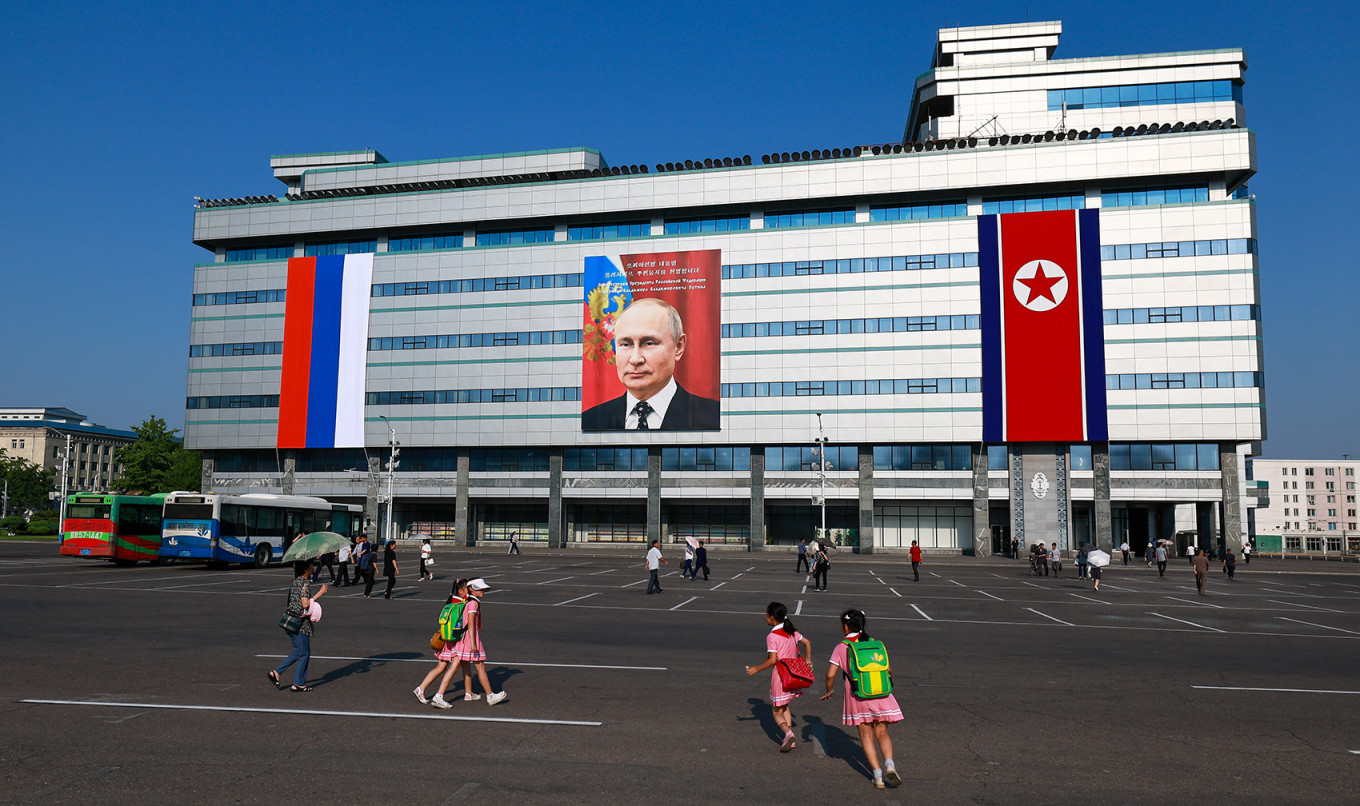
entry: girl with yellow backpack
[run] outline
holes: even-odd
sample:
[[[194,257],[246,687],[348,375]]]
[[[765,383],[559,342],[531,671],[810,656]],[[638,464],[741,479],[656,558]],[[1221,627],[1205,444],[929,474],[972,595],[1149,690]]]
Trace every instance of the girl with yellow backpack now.
[[[862,610],[850,609],[843,613],[840,620],[844,638],[833,651],[825,680],[826,691],[819,699],[826,700],[834,696],[835,682],[838,672],[845,674],[846,688],[843,699],[843,725],[856,725],[873,778],[875,788],[901,785],[902,779],[895,769],[892,743],[887,730],[888,724],[903,720],[900,707],[892,694],[891,668],[886,649],[881,641],[871,638],[865,631],[866,615]],[[880,751],[885,769],[880,767]]]
[[[467,579],[458,579],[453,584],[451,593],[441,614],[439,638],[445,642],[436,654],[437,664],[425,677],[413,692],[419,702],[441,708],[448,708],[452,706],[445,701],[443,696],[461,663],[456,651],[456,644],[462,633],[462,606],[465,606],[468,598]],[[432,699],[427,699],[424,695],[424,691],[440,673],[444,673],[438,691]]]

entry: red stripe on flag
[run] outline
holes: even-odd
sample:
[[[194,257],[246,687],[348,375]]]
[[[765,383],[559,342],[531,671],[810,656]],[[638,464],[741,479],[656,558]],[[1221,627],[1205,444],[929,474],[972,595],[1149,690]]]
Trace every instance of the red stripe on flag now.
[[[288,266],[277,446],[281,448],[306,448],[308,397],[309,392],[315,283],[315,258],[293,258],[288,261]]]
[[[1048,211],[1001,216],[1001,271],[1004,325],[1005,424],[1007,441],[1079,441],[1083,439],[1082,353],[1076,211]],[[1037,303],[1041,308],[1046,294],[1056,295],[1052,268],[1043,269],[1040,276],[1016,284],[1016,276],[1023,267],[1035,260],[1051,261],[1066,275],[1066,290],[1057,306],[1043,312],[1032,309]]]

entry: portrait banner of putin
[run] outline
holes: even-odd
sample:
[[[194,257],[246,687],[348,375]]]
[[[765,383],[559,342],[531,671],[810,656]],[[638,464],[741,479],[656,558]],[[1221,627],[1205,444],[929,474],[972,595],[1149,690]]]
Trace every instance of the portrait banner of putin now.
[[[588,432],[613,431],[685,431],[720,430],[721,249],[618,256],[618,262],[604,255],[585,258],[582,399],[582,430]]]

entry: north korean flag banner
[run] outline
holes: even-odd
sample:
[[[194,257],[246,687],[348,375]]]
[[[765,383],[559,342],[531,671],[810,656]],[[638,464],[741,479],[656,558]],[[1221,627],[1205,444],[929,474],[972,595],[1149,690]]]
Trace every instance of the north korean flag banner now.
[[[986,215],[978,217],[983,365],[983,440],[987,442],[1083,442],[1108,440],[1098,209]]]

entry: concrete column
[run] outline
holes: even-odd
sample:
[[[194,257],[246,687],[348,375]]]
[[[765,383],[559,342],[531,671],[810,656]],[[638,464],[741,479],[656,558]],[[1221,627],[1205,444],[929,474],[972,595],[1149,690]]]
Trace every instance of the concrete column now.
[[[872,446],[860,445],[858,449],[859,535],[860,554],[874,554],[875,546],[873,525],[874,511],[874,482]]]
[[[457,456],[456,495],[455,523],[456,537],[466,546],[472,546],[476,545],[476,539],[472,526],[469,509],[470,457],[466,449],[459,449]]]
[[[215,468],[215,460],[211,452],[206,452],[203,457],[201,469],[200,488],[200,492],[207,493],[213,492],[214,484],[213,480]]]
[[[660,493],[661,465],[661,447],[649,447],[648,452],[647,533],[647,541],[661,540],[661,497]]]
[[[1109,447],[1108,442],[1091,443],[1094,491],[1093,520],[1092,527],[1095,544],[1103,550],[1111,551],[1113,544],[1113,529],[1111,496]]]
[[[365,528],[369,533],[370,540],[376,545],[377,536],[381,519],[380,496],[381,492],[381,478],[380,474],[381,458],[376,452],[368,455],[368,463],[367,482],[365,500]]]
[[[549,471],[550,475],[548,521],[549,528],[548,543],[551,548],[565,548],[562,518],[562,486],[563,452],[561,448],[553,448],[549,456]]]
[[[1241,486],[1241,469],[1235,443],[1221,443],[1219,447],[1220,467],[1222,491],[1221,508],[1221,545],[1231,546],[1236,551],[1240,550],[1242,534],[1241,504],[1239,491]]]
[[[764,491],[765,456],[762,449],[752,449],[750,460],[750,507],[749,516],[750,530],[748,544],[749,551],[762,550],[765,544]]]
[[[1219,519],[1215,517],[1215,508],[1214,503],[1197,502],[1195,505],[1197,544],[1206,549],[1217,544],[1217,538]]]
[[[281,493],[285,495],[293,495],[295,488],[296,456],[295,451],[289,450],[284,452],[281,485]]]
[[[985,443],[974,443],[972,447],[973,476],[973,552],[975,557],[985,557],[991,554],[991,537],[987,447]]]

